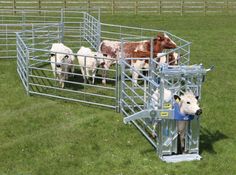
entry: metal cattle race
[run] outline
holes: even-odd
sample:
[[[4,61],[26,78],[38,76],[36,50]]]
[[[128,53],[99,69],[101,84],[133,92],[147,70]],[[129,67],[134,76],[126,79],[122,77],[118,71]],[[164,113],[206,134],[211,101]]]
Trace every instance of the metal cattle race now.
[[[18,18],[21,13],[21,21],[17,26],[21,26],[15,30],[8,30],[8,24],[3,22],[10,17],[10,13],[5,19],[3,14],[0,35],[4,42],[0,44],[6,48],[4,58],[14,51],[15,44],[8,40],[10,34],[16,31],[17,71],[24,87],[28,95],[39,95],[73,101],[110,108],[114,109],[123,113],[125,123],[132,122],[150,142],[156,149],[159,156],[163,161],[172,162],[186,160],[199,160],[199,121],[197,118],[191,121],[186,132],[186,137],[185,148],[189,151],[185,156],[175,158],[173,154],[177,154],[177,130],[176,122],[173,115],[174,105],[173,97],[168,104],[164,103],[164,87],[171,90],[172,95],[177,94],[179,95],[187,90],[191,90],[196,95],[201,95],[201,86],[207,71],[202,65],[189,66],[190,58],[190,42],[184,40],[166,31],[140,28],[125,26],[100,23],[100,13],[94,12],[92,15],[86,12],[65,9],[60,11],[16,11],[13,15],[18,14]],[[54,77],[49,58],[50,54],[50,49],[53,43],[61,42],[72,49],[75,57],[78,50],[81,46],[85,46],[89,47],[95,51],[98,51],[100,43],[103,39],[121,41],[120,58],[116,60],[112,66],[107,70],[106,85],[102,85],[102,73],[105,69],[98,67],[95,79],[95,84],[87,84],[83,79],[81,72],[81,66],[76,63],[70,64],[76,68],[74,73],[69,72],[69,79],[65,80],[65,87],[61,88],[59,84],[59,80]],[[123,43],[130,41],[135,41],[148,40],[152,43],[158,32],[164,32],[177,44],[177,48],[169,50],[164,50],[164,56],[168,57],[169,53],[176,52],[179,56],[176,66],[160,65],[157,56],[152,54],[149,58],[124,58],[123,47]],[[133,60],[149,60],[149,70],[136,70],[129,62]],[[160,90],[160,98],[158,102],[158,109],[153,109],[151,103],[152,95],[157,88]],[[138,81],[138,85],[134,83],[131,76],[132,72],[137,72],[139,76]],[[14,59],[14,53],[10,56]],[[151,43],[151,54],[153,50]],[[12,21],[12,25],[16,26]],[[147,72],[145,75],[143,71]]]

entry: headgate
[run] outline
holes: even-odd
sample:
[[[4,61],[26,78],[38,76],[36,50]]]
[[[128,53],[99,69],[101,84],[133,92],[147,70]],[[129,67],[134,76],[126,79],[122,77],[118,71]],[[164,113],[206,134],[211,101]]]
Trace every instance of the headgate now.
[[[149,72],[148,76],[144,76],[140,71],[134,69],[131,65],[127,64],[127,58],[122,59],[122,72],[121,76],[122,80],[121,97],[121,111],[125,114],[124,123],[134,122],[134,124],[156,149],[157,153],[161,159],[167,162],[176,162],[189,160],[198,160],[202,157],[199,156],[199,138],[200,128],[199,117],[195,115],[194,119],[189,122],[185,131],[185,143],[184,152],[187,153],[178,155],[178,143],[179,145],[178,137],[177,120],[175,111],[176,109],[176,102],[173,96],[182,94],[185,92],[189,91],[193,92],[195,96],[201,97],[201,90],[202,82],[204,82],[205,76],[210,69],[206,69],[201,65],[183,65],[180,60],[180,65],[170,66],[166,64],[161,64],[156,61],[159,57],[149,58]],[[138,73],[141,80],[138,84],[135,85],[129,75],[130,70]],[[165,97],[164,96],[166,88],[171,92],[171,98],[169,102],[164,101]],[[155,99],[153,95],[158,88],[159,98]],[[130,60],[134,60],[136,58],[129,58]]]

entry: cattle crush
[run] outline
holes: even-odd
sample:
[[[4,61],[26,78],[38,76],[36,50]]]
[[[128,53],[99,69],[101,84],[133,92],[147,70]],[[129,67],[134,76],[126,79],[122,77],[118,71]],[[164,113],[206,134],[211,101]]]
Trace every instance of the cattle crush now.
[[[191,91],[201,99],[201,86],[205,79],[205,75],[209,69],[205,69],[202,65],[190,65],[190,45],[191,43],[166,31],[100,23],[100,11],[90,13],[66,9],[59,11],[46,11],[48,10],[34,11],[27,10],[21,11],[7,12],[1,11],[2,20],[0,33],[1,41],[0,45],[5,48],[4,52],[0,58],[14,58],[16,49],[17,61],[17,71],[22,82],[24,88],[28,95],[39,95],[84,103],[99,106],[111,108],[123,114],[124,118],[124,123],[128,123],[132,122],[155,148],[159,157],[164,161],[169,162],[173,162],[193,160],[198,160],[201,158],[199,154],[199,134],[200,130],[199,117],[195,116],[193,120],[189,121],[186,131],[184,154],[178,154],[178,133],[175,115],[175,103],[174,94],[180,95],[187,91]],[[84,82],[80,65],[73,63],[76,72],[69,73],[69,79],[65,81],[65,88],[60,88],[58,80],[53,75],[50,65],[49,54],[50,56],[50,48],[53,43],[61,42],[70,47],[73,51],[75,57],[78,50],[81,46],[86,46],[97,51],[102,40],[106,40],[121,41],[120,59],[116,61],[107,71],[106,86],[101,83],[102,78],[101,73],[104,69],[99,67],[95,79],[95,84],[89,84]],[[166,64],[160,64],[157,60],[160,58],[152,54],[147,58],[124,58],[122,45],[126,42],[133,41],[149,40],[153,44],[153,38],[160,32],[164,32],[177,44],[177,48],[164,50],[163,54],[167,57],[169,53],[176,52],[180,56],[173,67]],[[142,60],[149,59],[149,68],[146,70],[136,70],[128,61],[137,60]],[[158,107],[154,109],[152,103],[153,99],[152,95],[157,88],[160,94],[160,98],[156,102]],[[168,88],[171,92],[171,100],[167,102],[164,101],[164,90]],[[139,76],[138,83],[134,83],[131,76],[132,72],[136,72]],[[16,33],[16,47],[12,40],[15,39],[15,31]],[[18,20],[18,24],[13,22]]]

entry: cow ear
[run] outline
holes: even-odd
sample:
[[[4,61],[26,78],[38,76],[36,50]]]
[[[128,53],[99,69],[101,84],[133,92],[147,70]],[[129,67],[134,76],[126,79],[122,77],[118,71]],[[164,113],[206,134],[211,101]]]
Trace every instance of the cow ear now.
[[[162,33],[158,33],[157,38],[157,40],[162,41],[164,38],[164,34]]]
[[[181,99],[178,95],[174,95],[174,98],[176,102],[182,101],[181,100]]]

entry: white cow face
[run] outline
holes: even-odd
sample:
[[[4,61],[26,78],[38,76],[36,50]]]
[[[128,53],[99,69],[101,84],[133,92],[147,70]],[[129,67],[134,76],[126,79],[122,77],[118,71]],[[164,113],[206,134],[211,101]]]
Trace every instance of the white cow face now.
[[[56,73],[59,74],[61,74],[59,73],[65,69],[62,68],[66,66],[62,63],[66,63],[66,61],[69,57],[69,56],[65,54],[55,53],[51,53],[50,57],[50,61],[52,62],[51,64],[55,66]]]
[[[193,93],[191,92],[186,92],[185,94],[179,97],[180,96],[174,95],[175,100],[179,100],[180,106],[180,111],[182,114],[189,115],[200,115],[202,113],[202,109],[199,106],[198,101],[198,97],[195,97]]]

